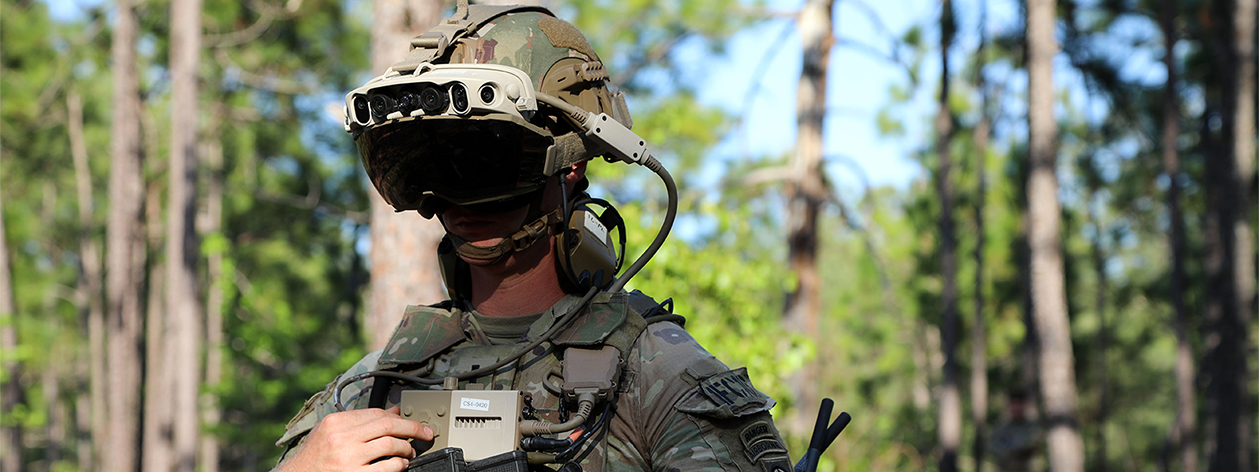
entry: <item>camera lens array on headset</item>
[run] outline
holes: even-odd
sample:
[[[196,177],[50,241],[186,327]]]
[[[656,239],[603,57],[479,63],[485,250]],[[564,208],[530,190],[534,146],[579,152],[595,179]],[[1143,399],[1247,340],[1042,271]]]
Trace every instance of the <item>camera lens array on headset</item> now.
[[[493,116],[497,119],[531,121],[538,108],[533,85],[528,75],[523,71],[513,67],[490,64],[423,64],[414,73],[379,77],[345,95],[345,130],[356,135],[378,125],[409,117],[436,116]]]
[[[465,115],[473,108],[469,98],[481,101],[478,105],[485,106],[493,104],[497,98],[498,93],[493,85],[489,83],[482,84],[474,97],[470,97],[468,88],[463,82],[452,82],[448,84],[423,83],[398,87],[374,89],[367,95],[358,94],[353,97],[353,117],[361,126],[409,116],[415,116],[417,110],[426,115],[441,115],[452,111],[456,114]]]

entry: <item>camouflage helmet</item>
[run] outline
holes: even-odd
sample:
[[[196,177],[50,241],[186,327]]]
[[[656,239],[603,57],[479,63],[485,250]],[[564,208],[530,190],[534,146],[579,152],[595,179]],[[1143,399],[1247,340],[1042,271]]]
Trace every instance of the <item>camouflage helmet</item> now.
[[[569,165],[599,156],[605,151],[587,138],[574,115],[603,114],[628,128],[633,125],[622,94],[608,83],[609,74],[585,37],[573,26],[541,7],[468,5],[462,0],[455,14],[430,30],[412,38],[408,56],[365,85],[348,93],[346,130],[352,132],[364,167],[377,190],[397,211],[418,210],[427,218],[439,213],[445,203],[464,205],[499,203],[498,208],[514,205],[538,189],[547,178]],[[468,82],[466,87],[449,84],[479,74],[486,76],[497,74],[517,84],[502,88],[504,81],[490,82]],[[418,84],[433,77],[434,84]]]
[[[486,23],[470,35],[455,42],[447,56],[433,62],[442,63],[497,64],[516,68],[526,72],[540,92],[559,98],[586,111],[597,113],[606,113],[629,128],[632,124],[623,96],[608,84],[610,77],[602,62],[585,37],[575,26],[546,12],[538,11],[524,11],[501,15]]]

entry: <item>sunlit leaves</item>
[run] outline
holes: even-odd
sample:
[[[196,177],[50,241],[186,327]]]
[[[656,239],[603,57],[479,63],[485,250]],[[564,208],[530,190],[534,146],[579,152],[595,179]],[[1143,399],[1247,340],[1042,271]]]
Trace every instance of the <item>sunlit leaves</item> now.
[[[791,276],[786,267],[759,248],[747,244],[756,230],[746,209],[724,207],[710,202],[696,209],[695,214],[711,218],[717,222],[715,231],[701,241],[691,244],[676,237],[670,239],[647,267],[630,282],[629,288],[638,289],[657,299],[674,298],[674,312],[688,317],[687,330],[711,352],[732,367],[747,366],[755,386],[789,406],[791,397],[786,380],[812,356],[813,344],[804,336],[789,334],[781,327],[782,298]],[[660,217],[646,217],[658,212],[635,202],[618,207],[628,222],[630,255],[635,257],[655,234]]]

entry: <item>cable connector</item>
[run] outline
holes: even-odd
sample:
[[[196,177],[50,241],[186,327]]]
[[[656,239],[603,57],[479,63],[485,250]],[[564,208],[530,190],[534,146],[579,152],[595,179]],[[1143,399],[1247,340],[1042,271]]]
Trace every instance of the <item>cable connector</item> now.
[[[584,393],[580,395],[578,402],[579,404],[578,409],[568,421],[561,423],[550,423],[543,421],[534,421],[530,420],[522,421],[518,424],[518,430],[522,436],[536,436],[544,434],[552,434],[572,431],[584,423],[589,416],[593,408],[595,401],[594,395],[590,393]]]
[[[612,157],[627,163],[638,163],[648,155],[645,140],[604,112],[597,115],[593,114],[585,123],[586,136],[595,141],[608,150]]]

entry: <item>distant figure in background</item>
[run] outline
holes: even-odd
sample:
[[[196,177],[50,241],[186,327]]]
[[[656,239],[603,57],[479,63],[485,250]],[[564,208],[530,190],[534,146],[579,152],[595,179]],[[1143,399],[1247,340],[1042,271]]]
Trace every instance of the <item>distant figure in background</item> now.
[[[992,433],[988,446],[1001,472],[1030,472],[1033,468],[1032,464],[1042,442],[1042,437],[1039,425],[1028,417],[1029,400],[1026,391],[1018,388],[1007,393],[1007,412],[1009,417],[1006,422],[998,426]]]

